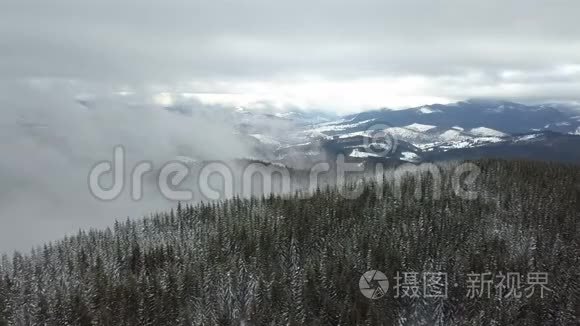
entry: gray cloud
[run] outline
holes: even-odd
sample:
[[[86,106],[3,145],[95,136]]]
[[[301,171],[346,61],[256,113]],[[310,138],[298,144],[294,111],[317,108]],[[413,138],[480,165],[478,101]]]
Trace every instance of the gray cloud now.
[[[69,0],[58,0],[49,2],[23,1],[7,4],[0,14],[0,48],[5,57],[0,65],[0,70],[13,76],[40,76],[105,80],[109,82],[155,80],[170,82],[181,80],[239,78],[246,80],[305,74],[317,74],[334,78],[407,74],[460,74],[470,69],[489,71],[500,69],[537,69],[580,62],[580,30],[575,16],[580,8],[577,1],[426,1],[306,1],[276,2],[256,0],[242,1],[130,1],[120,2],[108,0],[85,3]]]

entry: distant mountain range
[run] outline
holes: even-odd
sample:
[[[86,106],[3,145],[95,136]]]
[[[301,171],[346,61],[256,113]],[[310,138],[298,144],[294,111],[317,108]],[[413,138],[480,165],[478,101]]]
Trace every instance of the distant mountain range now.
[[[445,105],[437,104],[397,111],[385,109],[365,112],[344,118],[356,122],[372,119],[377,122],[384,122],[394,126],[405,126],[415,123],[433,125],[443,128],[450,128],[457,126],[467,129],[485,127],[508,133],[522,133],[532,131],[549,130],[567,133],[577,131],[580,126],[580,111],[575,111],[568,107],[560,105],[551,105],[547,104],[534,106],[505,101],[480,100],[474,99]]]
[[[239,108],[232,112],[240,137],[244,138],[256,148],[256,156],[268,160],[286,163],[307,159],[317,161],[343,154],[356,161],[376,160],[416,162],[438,160],[487,157],[516,158],[580,162],[580,111],[576,107],[557,104],[527,105],[506,101],[472,99],[450,104],[436,104],[401,110],[380,109],[341,117],[337,117],[319,112],[305,112],[301,111],[271,114]],[[375,137],[378,132],[382,133],[385,139]]]

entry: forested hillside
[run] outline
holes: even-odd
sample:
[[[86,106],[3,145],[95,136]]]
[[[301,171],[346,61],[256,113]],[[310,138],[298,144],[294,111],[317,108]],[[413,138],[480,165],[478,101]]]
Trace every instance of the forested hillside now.
[[[414,181],[410,178],[402,187],[402,196],[396,196],[390,187],[370,181],[365,183],[365,191],[357,199],[349,200],[342,197],[336,188],[319,189],[312,197],[300,194],[249,199],[238,199],[194,205],[182,204],[173,211],[118,223],[112,229],[87,231],[35,249],[30,253],[3,257],[0,266],[0,325],[370,325],[577,325],[580,312],[580,236],[578,232],[580,209],[580,168],[576,166],[518,161],[479,161],[482,172],[473,188],[479,196],[473,200],[462,199],[452,192],[448,175],[444,176],[442,196],[438,199],[430,195],[435,184],[428,178],[423,178],[422,196],[416,196]],[[539,295],[515,297],[500,296],[493,288],[490,296],[469,298],[468,273],[548,273],[549,281],[543,299]],[[447,272],[449,288],[447,298],[394,297],[396,272]],[[374,300],[361,295],[358,281],[366,271],[375,269],[386,273],[391,286],[384,297]]]

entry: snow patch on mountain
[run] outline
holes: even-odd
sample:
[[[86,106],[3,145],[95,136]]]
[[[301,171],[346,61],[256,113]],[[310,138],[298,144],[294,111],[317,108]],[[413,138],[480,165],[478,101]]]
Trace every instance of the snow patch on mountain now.
[[[392,137],[396,139],[414,143],[419,142],[431,141],[433,138],[421,132],[420,132],[403,127],[391,127],[385,129],[385,132]]]
[[[519,142],[528,141],[536,139],[542,135],[540,134],[530,134],[528,135],[520,136],[514,139],[515,142]]]
[[[404,127],[404,128],[419,132],[425,132],[434,128],[436,128],[436,126],[430,125],[421,124],[417,123],[413,123],[413,124]]]
[[[478,137],[474,139],[474,143],[476,144],[480,144],[495,143],[506,141],[501,137],[488,136],[486,137]]]
[[[503,142],[506,140],[501,137],[485,136],[487,137],[473,137],[454,130],[449,130],[441,134],[438,141],[419,144],[413,144],[418,148],[427,152],[437,149],[441,149],[445,151],[451,149],[467,148],[484,146],[489,144]]]
[[[420,160],[420,158],[416,153],[410,152],[402,152],[401,155],[400,159],[404,161],[412,162],[416,162]]]
[[[340,135],[337,137],[341,139],[354,137],[357,136],[369,136],[370,132],[368,131],[358,131],[356,132],[348,133]]]
[[[440,110],[430,108],[430,107],[425,106],[420,108],[419,107],[419,112],[423,114],[429,114],[441,112]]]
[[[373,153],[361,151],[359,149],[355,149],[348,155],[351,157],[361,158],[374,157],[380,157],[380,155]]]
[[[376,119],[370,119],[350,124],[348,124],[334,123],[330,124],[319,124],[315,129],[314,127],[313,131],[319,132],[342,131],[349,129],[355,128],[359,126],[363,125],[375,120]]]
[[[453,129],[449,129],[441,134],[440,138],[445,141],[460,141],[469,139],[471,137],[469,137],[465,135],[461,132]]]
[[[479,137],[470,139],[469,138],[456,141],[452,141],[445,143],[433,144],[438,148],[442,149],[445,151],[451,149],[469,148],[478,147],[484,146],[493,143],[497,143],[505,141],[501,138],[495,137]],[[426,150],[432,150],[431,148]]]
[[[469,131],[472,134],[479,136],[483,136],[502,137],[506,136],[508,135],[504,133],[490,128],[482,127],[477,127],[479,128],[474,128]]]

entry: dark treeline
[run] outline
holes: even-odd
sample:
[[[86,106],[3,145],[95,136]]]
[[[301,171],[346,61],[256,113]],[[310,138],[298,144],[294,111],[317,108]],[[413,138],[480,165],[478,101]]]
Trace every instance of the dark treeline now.
[[[579,199],[580,167],[528,162],[477,161],[483,172],[472,187],[479,194],[476,200],[461,199],[452,192],[449,174],[445,172],[441,199],[431,198],[434,184],[430,178],[422,178],[422,196],[415,196],[415,180],[409,179],[402,186],[402,196],[394,196],[392,188],[366,181],[363,193],[357,199],[345,200],[337,188],[320,189],[312,196],[292,195],[230,200],[196,205],[179,205],[175,210],[142,219],[119,222],[111,229],[84,232],[35,249],[30,253],[4,256],[0,264],[0,325],[381,325],[577,325],[580,304]],[[550,289],[541,299],[539,295],[506,298],[496,295],[468,298],[467,273],[548,272]],[[394,298],[393,289],[395,273],[437,271],[448,273],[449,290],[447,298]],[[359,292],[359,280],[364,271],[378,269],[388,276],[392,286],[384,297],[373,301]]]

